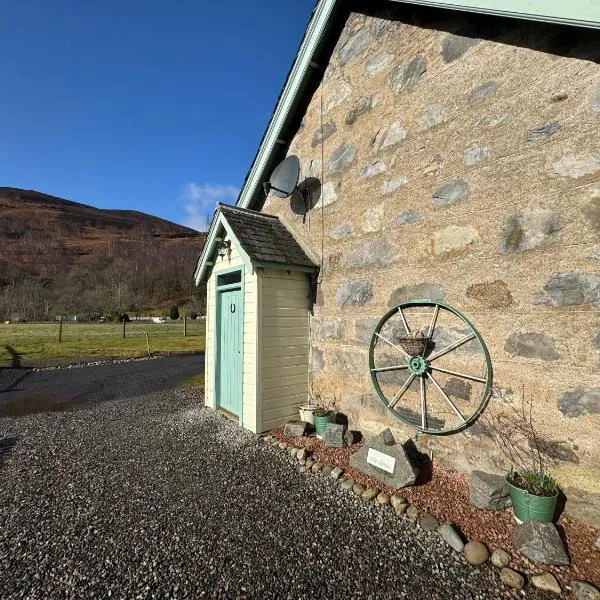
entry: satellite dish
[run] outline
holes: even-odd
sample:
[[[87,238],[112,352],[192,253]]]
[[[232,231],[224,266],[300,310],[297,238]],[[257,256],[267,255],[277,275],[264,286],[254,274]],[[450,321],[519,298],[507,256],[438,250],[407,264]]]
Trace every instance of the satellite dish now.
[[[272,191],[275,196],[281,198],[286,198],[292,195],[297,188],[300,172],[300,164],[297,155],[290,155],[277,165],[272,174],[269,181],[264,183],[264,188],[267,195]]]

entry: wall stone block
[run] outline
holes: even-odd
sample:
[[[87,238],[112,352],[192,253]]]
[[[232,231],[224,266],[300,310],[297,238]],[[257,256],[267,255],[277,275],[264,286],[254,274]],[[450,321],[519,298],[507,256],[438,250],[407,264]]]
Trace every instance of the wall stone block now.
[[[558,397],[558,409],[567,417],[572,418],[581,416],[585,414],[600,414],[600,388],[579,387],[565,392]]]
[[[356,158],[357,150],[353,144],[343,143],[332,154],[329,165],[329,174],[340,172],[345,170],[353,163]]]
[[[337,348],[331,352],[330,366],[335,370],[349,374],[356,378],[361,379],[365,377],[368,373],[368,355],[365,347],[346,347],[344,348]]]
[[[367,343],[370,343],[373,332],[379,320],[378,318],[365,318],[359,319],[355,322],[355,338],[360,341]]]
[[[539,125],[530,130],[526,136],[526,141],[529,143],[545,140],[549,138],[558,132],[562,129],[562,125],[557,122],[552,122],[540,125]]]
[[[472,38],[454,34],[448,34],[444,39],[442,43],[442,55],[444,62],[449,63],[458,59],[466,53],[471,48],[477,44],[480,40],[476,38]]]
[[[360,279],[355,279],[340,283],[336,290],[336,304],[343,306],[346,305],[363,305],[369,302],[373,297],[373,285],[370,280]]]
[[[502,308],[510,306],[514,303],[513,297],[506,282],[500,280],[496,280],[491,282],[486,282],[470,285],[466,291],[466,296],[481,302],[486,308]]]
[[[600,153],[594,152],[588,153],[568,154],[555,161],[552,166],[555,173],[561,176],[577,179],[596,172],[600,171]]]
[[[530,208],[510,215],[505,221],[501,235],[501,241],[500,248],[502,252],[517,252],[532,249],[544,243],[555,240],[563,227],[557,215],[552,210],[541,208]]]
[[[443,301],[445,294],[445,288],[439,283],[421,283],[413,285],[404,285],[394,290],[389,298],[388,305],[391,308],[406,302],[417,299],[428,299],[434,301]]]
[[[433,198],[433,202],[435,206],[442,206],[449,205],[466,200],[469,196],[469,186],[467,182],[463,180],[455,180],[437,189],[434,193]]]
[[[591,103],[592,109],[595,112],[600,112],[600,84],[597,84],[593,90],[592,93]]]
[[[324,364],[323,351],[313,345],[312,349],[311,364],[312,371],[316,373],[321,372],[324,368]]]
[[[499,114],[490,116],[483,119],[479,123],[479,125],[488,128],[494,128],[502,124],[510,116],[510,112],[504,112]]]
[[[494,81],[489,81],[485,83],[472,90],[468,98],[468,102],[472,105],[476,105],[481,103],[485,101],[488,97],[496,92],[498,88],[498,84]]]
[[[375,138],[373,145],[374,150],[377,151],[391,147],[404,140],[408,135],[399,122],[395,122],[386,127],[380,128]]]
[[[325,140],[335,133],[337,130],[336,124],[332,121],[329,121],[322,126],[316,129],[313,135],[311,143],[311,147],[315,147],[318,146]]]
[[[373,240],[366,240],[358,244],[348,255],[346,261],[346,267],[350,269],[358,269],[382,267],[391,263],[393,258],[393,253],[391,248],[385,240],[379,239]]]
[[[475,145],[466,149],[463,154],[463,161],[466,166],[471,166],[480,162],[490,159],[491,151],[489,147],[480,147]]]
[[[407,181],[406,177],[404,175],[400,175],[389,181],[384,181],[381,188],[381,194],[387,195],[392,193],[402,186],[406,185]]]
[[[373,233],[381,230],[383,226],[384,212],[384,204],[381,203],[368,209],[363,213],[362,230],[366,233]]]
[[[340,82],[335,86],[330,94],[325,99],[323,105],[323,113],[325,114],[337,106],[342,104],[350,97],[352,90],[348,84],[344,82]]]
[[[587,304],[593,304],[600,305],[600,276],[596,275],[572,271],[554,274],[544,288],[544,293],[537,295],[534,299],[534,304],[543,304],[556,307],[571,306]]]
[[[394,224],[397,225],[413,224],[417,222],[421,219],[421,213],[415,209],[410,209],[399,214],[394,220]]]
[[[433,104],[426,106],[422,113],[417,117],[416,121],[420,128],[420,129],[424,131],[442,124],[450,120],[452,115],[450,110],[446,107],[440,104]]]
[[[330,237],[336,240],[341,239],[347,236],[352,233],[353,229],[351,221],[345,221],[330,231]]]
[[[524,333],[512,333],[506,341],[504,351],[513,356],[517,356],[548,361],[556,360],[560,358],[560,354],[556,347],[556,341],[548,335],[530,332]]]
[[[386,171],[387,170],[387,166],[384,162],[380,161],[374,161],[367,164],[361,171],[359,177],[364,179],[375,176]]]
[[[368,47],[373,39],[373,34],[369,27],[362,27],[342,46],[338,52],[338,58],[340,67],[342,67],[355,58],[361,55]]]
[[[592,199],[592,200],[588,205],[584,207],[583,212],[586,219],[595,231],[600,232],[600,187],[598,191],[599,196]]]
[[[346,322],[340,319],[334,319],[332,320],[324,321],[318,330],[320,339],[332,339],[337,340],[344,339],[346,335]]]
[[[358,102],[349,112],[346,116],[345,121],[346,125],[351,125],[362,115],[366,113],[371,110],[377,103],[377,97],[373,96],[367,97],[362,97]]]
[[[374,76],[384,69],[395,59],[395,55],[391,53],[386,52],[382,52],[369,58],[365,64],[365,73],[370,76]]]
[[[458,227],[460,226],[451,225],[443,229],[434,232],[433,237],[433,251],[435,255],[442,255],[452,252],[465,250],[470,246],[480,241],[480,237],[477,231],[474,227],[470,226]]]
[[[469,401],[471,400],[472,386],[469,382],[461,379],[455,378],[450,378],[444,386],[444,390],[451,398],[454,397],[464,400]]]
[[[321,190],[321,196],[319,200],[315,206],[317,208],[325,207],[337,201],[338,197],[338,192],[340,188],[340,184],[335,182],[328,181],[322,185]]]
[[[392,90],[397,93],[410,89],[416,85],[427,69],[427,59],[423,56],[415,58],[408,62],[401,64],[392,71],[389,76],[389,83]]]

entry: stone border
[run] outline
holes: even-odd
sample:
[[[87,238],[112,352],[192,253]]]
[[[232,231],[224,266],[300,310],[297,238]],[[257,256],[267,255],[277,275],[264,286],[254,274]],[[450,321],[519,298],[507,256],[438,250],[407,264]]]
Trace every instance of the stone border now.
[[[484,543],[476,540],[464,540],[451,523],[439,523],[437,519],[431,515],[420,516],[417,508],[409,503],[401,494],[390,494],[373,487],[366,487],[349,477],[344,478],[342,469],[318,461],[305,449],[283,441],[274,436],[268,434],[257,438],[263,442],[287,453],[294,467],[298,466],[299,473],[306,475],[320,475],[335,482],[345,491],[352,492],[365,502],[374,501],[382,507],[391,506],[396,515],[405,521],[438,536],[456,552],[462,554],[466,562],[475,566],[481,566],[489,560],[499,572],[500,581],[504,586],[517,590],[522,590],[529,584],[538,589],[558,595],[564,593],[554,574],[546,571],[528,574],[510,568],[510,555],[503,549],[494,549],[491,553]],[[565,588],[578,600],[600,600],[600,592],[591,584],[578,580],[573,580]]]

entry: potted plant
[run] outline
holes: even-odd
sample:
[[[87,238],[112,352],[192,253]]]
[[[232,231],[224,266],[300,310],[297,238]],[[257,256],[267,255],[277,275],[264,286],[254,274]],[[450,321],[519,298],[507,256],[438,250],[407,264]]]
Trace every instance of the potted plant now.
[[[325,429],[328,423],[333,422],[335,417],[335,413],[332,409],[321,406],[316,406],[314,413],[314,424],[317,438],[321,440]]]
[[[491,433],[499,444],[500,449],[511,465],[506,478],[512,503],[514,516],[518,523],[531,520],[551,522],[554,518],[559,487],[556,481],[547,471],[548,465],[556,463],[557,457],[564,453],[565,449],[560,447],[561,443],[544,438],[534,426],[532,415],[532,401],[526,402],[523,394],[520,410],[510,404],[503,412],[493,416],[488,424]]]

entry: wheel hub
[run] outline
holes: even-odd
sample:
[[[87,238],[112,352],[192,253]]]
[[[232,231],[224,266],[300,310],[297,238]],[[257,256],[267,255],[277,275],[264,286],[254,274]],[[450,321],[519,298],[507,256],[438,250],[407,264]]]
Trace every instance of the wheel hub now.
[[[408,362],[408,368],[413,374],[420,375],[424,374],[428,370],[429,366],[428,361],[424,357],[420,356],[411,356]]]

